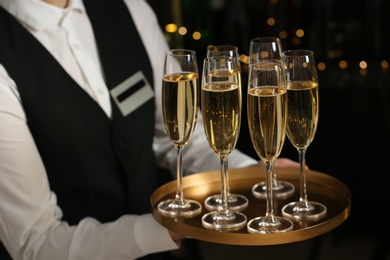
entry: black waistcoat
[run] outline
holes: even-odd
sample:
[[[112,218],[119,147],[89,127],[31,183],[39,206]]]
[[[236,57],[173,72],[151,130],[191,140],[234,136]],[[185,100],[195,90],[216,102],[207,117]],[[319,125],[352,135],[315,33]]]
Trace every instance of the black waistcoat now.
[[[156,187],[156,169],[152,147],[154,128],[155,107],[153,97],[129,115],[124,117],[112,101],[113,119],[109,119],[100,107],[63,69],[36,39],[29,33],[11,16],[4,9],[0,8],[0,62],[16,82],[27,118],[27,122],[45,165],[51,188],[57,195],[59,205],[64,213],[64,219],[71,224],[75,224],[84,217],[91,216],[103,222],[112,221],[125,213],[141,214],[150,211],[150,195]],[[106,84],[110,90],[129,77],[135,72],[141,70],[151,85],[153,81],[152,69],[147,55],[129,12],[121,0],[85,0],[85,5],[93,27],[106,79]]]

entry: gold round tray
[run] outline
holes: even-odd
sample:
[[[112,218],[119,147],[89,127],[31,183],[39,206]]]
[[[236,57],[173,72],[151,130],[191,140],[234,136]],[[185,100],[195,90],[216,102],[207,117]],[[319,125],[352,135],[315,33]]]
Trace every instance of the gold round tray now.
[[[321,202],[327,207],[327,213],[325,217],[315,221],[293,221],[294,227],[292,231],[273,234],[250,234],[245,227],[237,231],[223,232],[205,229],[202,225],[201,218],[208,211],[204,206],[204,201],[207,196],[220,193],[221,189],[220,171],[213,171],[194,174],[183,178],[183,190],[185,198],[196,200],[203,205],[201,214],[192,218],[176,219],[162,216],[157,209],[158,203],[162,200],[175,197],[176,190],[176,181],[172,181],[158,188],[152,195],[150,199],[154,218],[161,224],[168,229],[188,237],[209,242],[224,244],[253,246],[258,245],[271,245],[282,244],[300,241],[312,238],[328,232],[343,223],[350,215],[351,195],[349,188],[334,177],[315,171],[307,170],[307,192],[309,200]],[[242,194],[248,198],[250,206],[242,212],[247,216],[248,220],[265,214],[266,205],[265,200],[255,198],[252,194],[251,188],[255,184],[266,179],[264,168],[256,167],[248,167],[250,168],[229,169],[230,189],[232,193]],[[299,199],[299,170],[295,168],[275,168],[279,180],[288,181],[295,185],[295,194],[285,199],[274,199],[274,213],[280,216],[282,207],[288,203]]]

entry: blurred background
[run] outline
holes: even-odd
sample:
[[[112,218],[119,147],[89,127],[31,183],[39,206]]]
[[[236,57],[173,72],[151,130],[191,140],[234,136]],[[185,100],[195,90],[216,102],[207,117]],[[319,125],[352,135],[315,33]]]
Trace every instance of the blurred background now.
[[[245,57],[248,53],[249,41],[253,38],[264,36],[276,36],[282,39],[282,49],[309,49],[314,51],[318,67],[320,87],[320,117],[316,136],[307,153],[307,163],[310,168],[333,176],[345,183],[352,192],[351,214],[343,224],[327,234],[305,241],[286,245],[263,247],[231,247],[209,243],[190,242],[189,253],[178,253],[176,258],[203,259],[220,259],[216,253],[224,251],[229,252],[223,259],[296,259],[390,259],[390,240],[388,236],[390,231],[387,212],[390,204],[389,166],[390,156],[390,67],[390,1],[386,0],[184,0],[148,0],[157,15],[161,26],[171,47],[193,49],[197,51],[199,67],[205,57],[207,45],[229,44],[237,46],[242,57],[243,94],[245,93],[247,80]],[[243,105],[242,126],[237,148],[258,159],[250,140],[246,117],[246,105]],[[298,160],[297,153],[287,139],[281,156]]]

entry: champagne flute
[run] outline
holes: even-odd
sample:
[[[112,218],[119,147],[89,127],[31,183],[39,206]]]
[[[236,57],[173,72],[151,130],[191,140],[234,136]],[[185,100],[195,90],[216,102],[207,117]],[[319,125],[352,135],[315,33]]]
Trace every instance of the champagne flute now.
[[[219,57],[223,56],[234,57],[237,64],[237,75],[240,88],[241,86],[241,66],[239,58],[238,48],[236,46],[228,45],[210,45],[207,49],[207,57]],[[227,202],[229,210],[241,211],[247,208],[249,200],[244,196],[240,194],[231,193],[230,189],[229,180],[228,163],[228,159],[226,156],[226,163],[225,161],[226,169],[226,182]],[[206,208],[211,211],[217,210],[221,205],[222,201],[221,194],[214,194],[207,197],[204,203]]]
[[[239,76],[239,67],[234,57],[222,56],[216,57],[209,57],[204,60],[202,80],[201,99],[201,106],[205,133],[209,144],[214,153],[219,157],[221,169],[221,202],[217,210],[212,211],[206,214],[202,218],[202,224],[205,228],[222,231],[231,230],[238,230],[246,225],[247,219],[245,215],[237,211],[229,210],[227,200],[227,158],[236,145],[239,135],[241,120],[242,98],[241,88]]]
[[[249,63],[250,63],[266,59],[272,59],[281,60],[282,51],[281,42],[280,38],[271,36],[266,36],[268,37],[261,37],[255,38],[250,40],[249,53]]]
[[[266,211],[265,216],[256,217],[250,220],[247,225],[247,229],[249,233],[255,233],[266,234],[290,231],[293,227],[293,223],[289,219],[276,216],[273,209],[273,195],[272,182],[273,176],[272,172],[273,164],[280,154],[286,138],[287,104],[287,92],[285,78],[285,71],[282,62],[278,60],[261,60],[249,64],[249,73],[247,102],[248,124],[252,143],[257,154],[265,164],[266,168]]]
[[[198,70],[195,51],[183,49],[174,49],[166,52],[164,67],[162,94],[163,117],[166,132],[177,151],[177,190],[175,198],[162,201],[158,204],[158,211],[164,216],[177,218],[180,217],[192,217],[201,213],[201,204],[197,201],[184,198],[182,184],[183,173],[182,166],[182,150],[190,139],[195,128],[199,106],[198,101],[198,86],[199,82],[198,75]]]
[[[281,60],[282,48],[280,39],[277,37],[267,36],[269,37],[261,37],[255,38],[250,41],[249,54],[249,63],[250,63],[262,60],[273,59]],[[294,194],[295,190],[295,186],[291,183],[286,181],[282,181],[277,179],[277,174],[273,171],[272,187],[273,191],[273,198],[286,198]],[[266,183],[267,182],[263,181],[256,184],[252,187],[252,194],[257,198],[262,199],[266,198]]]
[[[309,50],[290,50],[283,52],[282,57],[286,67],[288,108],[287,133],[288,138],[294,147],[298,150],[300,167],[300,196],[299,201],[289,203],[282,208],[282,215],[300,220],[318,219],[325,216],[327,210],[325,206],[319,202],[309,201],[307,195],[307,189],[305,169],[305,159],[306,151],[313,140],[317,129],[319,113],[319,88],[317,70],[313,52]]]

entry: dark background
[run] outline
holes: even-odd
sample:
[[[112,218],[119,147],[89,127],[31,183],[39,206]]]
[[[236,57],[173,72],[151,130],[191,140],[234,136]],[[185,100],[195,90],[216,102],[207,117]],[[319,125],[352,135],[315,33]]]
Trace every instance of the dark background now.
[[[188,31],[184,36],[174,33],[165,33],[171,48],[187,48],[197,50],[199,65],[205,56],[206,47],[211,44],[230,44],[238,47],[240,54],[247,54],[250,39],[263,36],[279,36],[282,40],[283,49],[310,49],[314,51],[317,63],[324,63],[326,68],[319,71],[320,93],[320,117],[316,137],[307,152],[307,163],[310,168],[333,176],[345,183],[350,188],[352,195],[351,215],[343,224],[331,232],[339,243],[344,237],[359,236],[370,238],[373,244],[369,259],[388,259],[389,238],[390,224],[387,213],[390,207],[389,165],[390,157],[390,71],[382,63],[390,62],[390,1],[386,0],[281,0],[277,1],[255,0],[206,1],[202,0],[148,0],[156,12],[163,31],[166,24],[173,23],[186,27]],[[243,105],[242,126],[237,148],[258,159],[252,147],[247,126],[245,105]],[[297,152],[287,139],[281,155],[298,161]],[[242,63],[243,93],[246,91],[247,65]],[[195,41],[191,34],[198,30],[203,37]],[[297,37],[295,33],[297,29],[301,29],[306,33],[301,37]],[[347,61],[348,67],[343,69],[338,66],[340,61]],[[266,20],[271,17],[277,22],[272,26],[268,25]],[[358,67],[362,60],[368,64],[366,69]],[[212,4],[221,2],[218,8]]]

